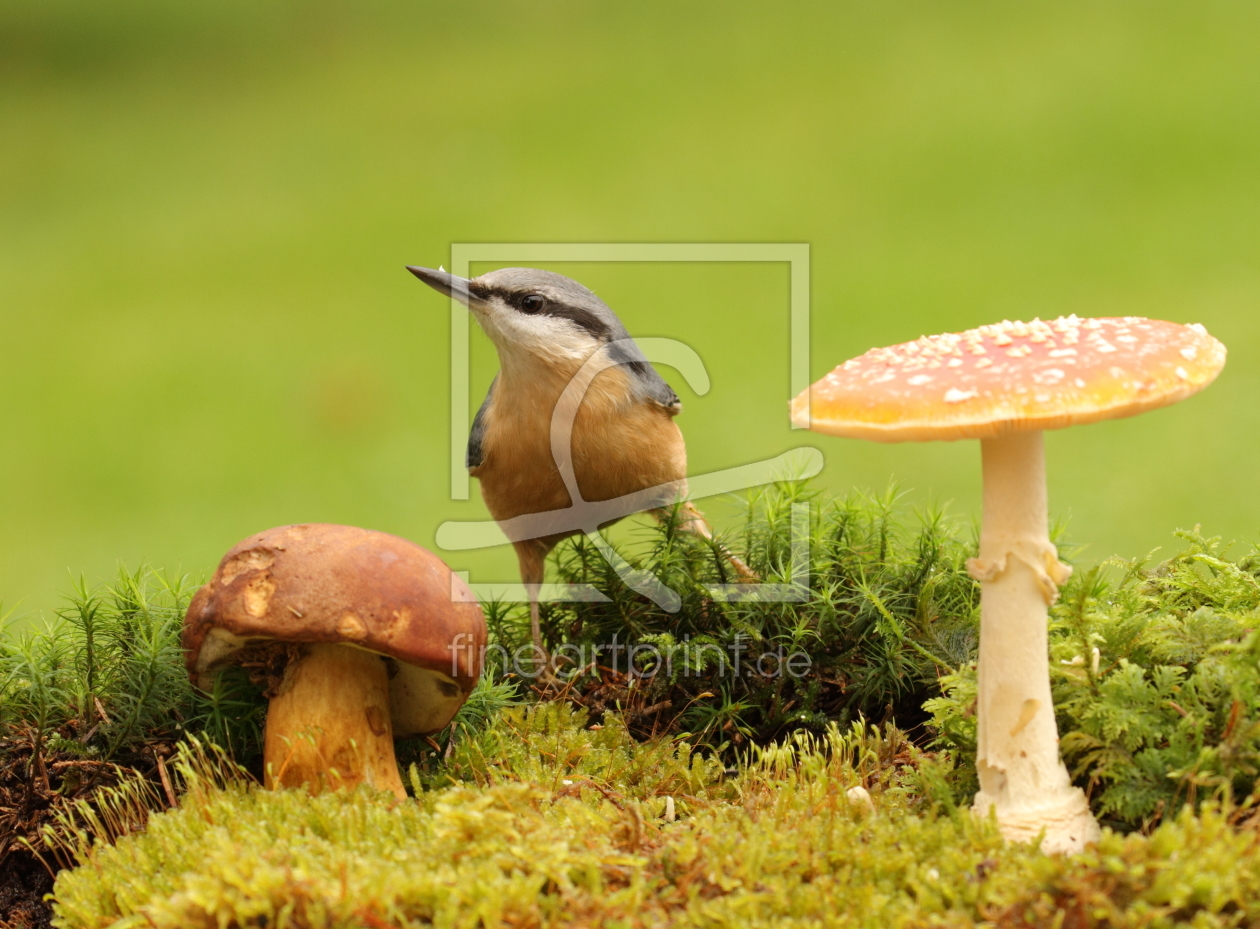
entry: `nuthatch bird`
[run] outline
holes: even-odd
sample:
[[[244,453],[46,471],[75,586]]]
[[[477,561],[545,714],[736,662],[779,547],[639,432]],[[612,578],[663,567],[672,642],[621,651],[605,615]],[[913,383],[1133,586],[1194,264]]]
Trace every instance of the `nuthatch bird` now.
[[[599,372],[585,390],[572,422],[570,454],[578,491],[585,501],[601,501],[686,479],[685,441],[673,418],[682,410],[678,396],[645,358],[615,313],[587,287],[557,273],[527,268],[503,268],[469,280],[443,271],[409,266],[408,270],[434,289],[465,304],[497,348],[501,367],[472,423],[465,464],[479,482],[486,506],[495,521],[566,508],[572,503],[551,448],[552,415],[571,381],[598,350],[606,346],[615,363]],[[538,599],[547,554],[572,531],[514,542],[523,582],[530,592],[533,643],[541,650]],[[686,501],[678,511],[680,529],[709,539],[713,535],[702,514]],[[661,499],[651,511],[658,519],[668,518],[670,499]],[[742,562],[726,553],[743,580],[756,578]]]

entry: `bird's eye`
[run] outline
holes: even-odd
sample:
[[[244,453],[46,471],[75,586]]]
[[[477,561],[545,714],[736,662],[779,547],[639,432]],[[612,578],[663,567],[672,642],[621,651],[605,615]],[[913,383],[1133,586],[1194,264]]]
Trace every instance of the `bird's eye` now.
[[[542,310],[546,302],[544,297],[538,294],[528,294],[521,299],[519,305],[521,311],[530,314],[536,314]]]

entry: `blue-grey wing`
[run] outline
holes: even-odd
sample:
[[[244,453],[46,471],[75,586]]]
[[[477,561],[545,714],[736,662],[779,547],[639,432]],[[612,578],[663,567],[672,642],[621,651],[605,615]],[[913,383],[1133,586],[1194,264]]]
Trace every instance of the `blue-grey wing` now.
[[[672,415],[676,415],[681,409],[681,403],[680,399],[670,386],[660,375],[649,362],[631,362],[629,366],[639,381],[642,388],[647,395]]]
[[[484,456],[483,444],[486,427],[486,420],[487,410],[491,406],[498,375],[496,375],[474,419],[470,432],[466,453],[466,467],[471,471],[482,463]]]
[[[611,351],[612,357],[628,369],[640,394],[663,407],[671,416],[681,411],[681,401],[675,392],[648,361],[636,344],[625,334],[621,339],[614,343]]]

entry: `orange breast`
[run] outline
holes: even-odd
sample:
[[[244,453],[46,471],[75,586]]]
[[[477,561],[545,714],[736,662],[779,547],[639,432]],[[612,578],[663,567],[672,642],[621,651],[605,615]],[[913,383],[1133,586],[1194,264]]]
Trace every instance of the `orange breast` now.
[[[585,500],[600,501],[686,477],[686,457],[682,435],[670,414],[648,401],[628,402],[630,393],[624,370],[613,368],[597,376],[582,401],[574,421],[571,452],[578,488]],[[481,483],[482,495],[492,516],[499,520],[566,507],[571,503],[552,454],[550,435],[552,416],[568,379],[561,371],[545,380],[497,384],[493,406],[486,412],[482,464],[471,472]]]

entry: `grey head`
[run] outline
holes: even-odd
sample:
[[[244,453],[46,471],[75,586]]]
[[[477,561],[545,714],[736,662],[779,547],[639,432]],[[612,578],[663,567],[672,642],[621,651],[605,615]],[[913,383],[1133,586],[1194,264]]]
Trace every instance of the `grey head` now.
[[[408,266],[410,272],[434,289],[466,305],[495,344],[503,367],[518,369],[524,374],[539,365],[566,368],[589,357],[594,351],[607,344],[612,358],[626,367],[638,392],[675,413],[681,406],[676,395],[650,365],[613,310],[581,283],[545,269],[503,268],[472,279],[461,278],[444,271]]]

